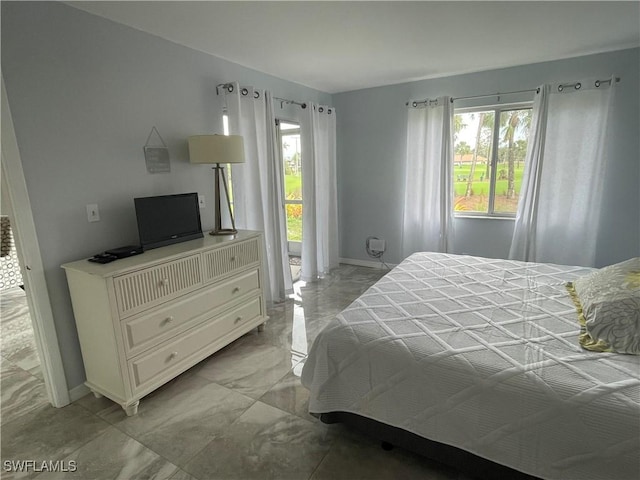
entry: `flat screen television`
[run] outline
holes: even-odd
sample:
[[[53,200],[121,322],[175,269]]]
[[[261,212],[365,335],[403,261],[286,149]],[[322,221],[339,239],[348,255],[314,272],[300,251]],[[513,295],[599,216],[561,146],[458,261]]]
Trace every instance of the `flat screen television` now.
[[[135,209],[141,246],[146,250],[203,237],[197,192],[180,194],[134,198]]]

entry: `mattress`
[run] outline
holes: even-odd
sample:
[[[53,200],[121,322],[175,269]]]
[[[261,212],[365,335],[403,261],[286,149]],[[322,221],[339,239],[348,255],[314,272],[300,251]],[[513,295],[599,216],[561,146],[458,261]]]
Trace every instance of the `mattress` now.
[[[639,356],[587,352],[578,345],[579,326],[575,307],[564,285],[592,269],[435,253],[415,253],[402,262],[339,314],[315,339],[303,369],[301,383],[310,390],[310,413],[349,412],[458,448],[503,465],[547,480],[637,480],[640,476],[640,360]]]

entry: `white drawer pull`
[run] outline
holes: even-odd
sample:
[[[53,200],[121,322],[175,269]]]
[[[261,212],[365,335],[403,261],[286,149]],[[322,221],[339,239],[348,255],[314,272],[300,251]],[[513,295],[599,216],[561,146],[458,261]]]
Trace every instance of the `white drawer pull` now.
[[[169,286],[169,279],[166,278],[161,280],[160,285],[163,287],[165,287]]]
[[[174,317],[172,316],[167,317],[164,321],[163,324],[169,324],[173,322],[174,321]]]
[[[177,358],[178,354],[178,352],[174,351],[175,352],[171,352],[171,354],[169,356],[169,360],[173,360],[173,359]]]
[[[231,258],[230,256],[230,262],[232,262],[232,263],[236,261],[237,259],[237,257],[236,256],[232,256]]]
[[[242,321],[243,317],[242,319],[242,316],[238,316],[234,321],[234,324],[236,324]]]
[[[233,287],[232,294],[236,294],[236,293],[240,292],[240,288],[239,287],[235,287],[234,289]]]

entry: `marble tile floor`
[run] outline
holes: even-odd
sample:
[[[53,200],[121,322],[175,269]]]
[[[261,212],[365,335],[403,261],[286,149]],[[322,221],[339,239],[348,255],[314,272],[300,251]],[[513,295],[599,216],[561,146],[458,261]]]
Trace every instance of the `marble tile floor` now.
[[[36,349],[34,334],[29,313],[25,292],[20,287],[13,287],[0,291],[0,380],[0,419],[13,418],[48,404],[47,396],[43,382],[40,367],[40,363]]]
[[[379,442],[337,424],[326,426],[308,413],[308,393],[300,383],[299,376],[311,343],[321,328],[386,272],[378,269],[341,265],[334,274],[314,283],[297,282],[293,297],[269,309],[270,320],[263,332],[252,331],[141,400],[138,416],[127,417],[121,408],[105,398],[97,399],[91,394],[64,408],[56,409],[48,405],[41,379],[2,358],[1,478],[74,479],[170,479],[174,480],[241,479],[292,479],[297,480],[382,479],[469,480],[455,470],[398,448],[389,451],[381,450]],[[19,472],[7,468],[7,462],[34,459],[40,466],[39,471]],[[42,461],[57,462],[66,472],[47,472],[42,469]]]

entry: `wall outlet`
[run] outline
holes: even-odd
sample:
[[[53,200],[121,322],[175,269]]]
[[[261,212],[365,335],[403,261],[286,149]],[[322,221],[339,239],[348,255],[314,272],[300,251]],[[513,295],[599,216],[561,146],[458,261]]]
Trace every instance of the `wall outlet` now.
[[[384,252],[386,248],[385,240],[381,239],[371,239],[369,242],[369,249],[374,252]]]
[[[86,205],[87,217],[89,222],[95,222],[100,221],[100,216],[98,206],[97,204],[88,204]]]
[[[206,205],[205,200],[205,196],[200,194],[198,196],[199,207],[200,209],[204,209]]]

